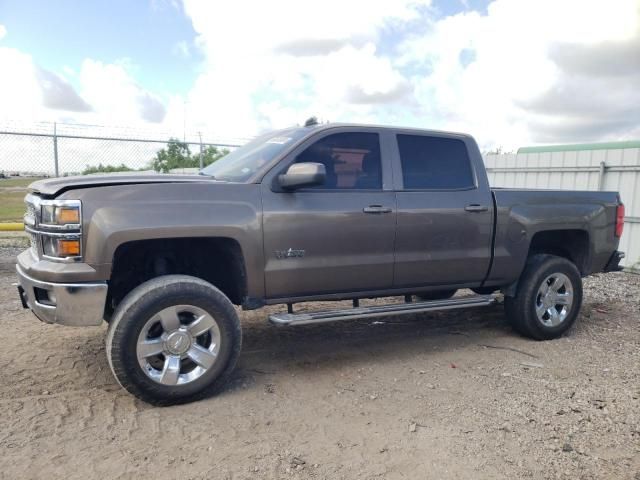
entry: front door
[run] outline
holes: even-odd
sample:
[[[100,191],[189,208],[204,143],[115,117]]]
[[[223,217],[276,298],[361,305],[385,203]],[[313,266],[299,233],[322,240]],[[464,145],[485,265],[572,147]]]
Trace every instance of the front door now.
[[[395,194],[391,189],[390,168],[381,152],[379,134],[375,129],[361,130],[347,129],[338,133],[325,132],[302,145],[277,167],[277,171],[265,177],[262,187],[266,297],[270,299],[299,297],[335,293],[391,288],[393,281],[395,218],[396,213]],[[291,192],[281,191],[274,187],[274,179],[293,162],[318,162],[325,165],[327,176],[324,184]]]

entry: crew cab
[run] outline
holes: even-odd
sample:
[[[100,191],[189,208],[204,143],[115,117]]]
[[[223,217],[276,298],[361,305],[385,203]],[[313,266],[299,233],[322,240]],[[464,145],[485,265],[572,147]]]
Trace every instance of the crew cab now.
[[[538,341],[562,336],[577,319],[582,301],[582,278],[592,273],[618,270],[623,253],[617,251],[625,210],[616,192],[491,189],[476,141],[466,134],[402,128],[344,124],[318,124],[266,133],[193,175],[130,174],[58,178],[33,182],[26,200],[25,228],[31,238],[31,247],[19,255],[17,262],[20,300],[44,322],[75,326],[109,323],[105,349],[116,380],[131,393],[155,405],[191,401],[221,387],[240,354],[241,328],[236,306],[249,310],[275,304],[287,305],[287,311],[269,316],[274,325],[294,325],[490,305],[503,295],[506,315],[517,332]],[[321,300],[352,300],[353,308],[295,313],[295,303]],[[359,306],[360,298],[402,296],[406,301],[387,305]],[[459,289],[472,289],[476,295],[453,296]]]

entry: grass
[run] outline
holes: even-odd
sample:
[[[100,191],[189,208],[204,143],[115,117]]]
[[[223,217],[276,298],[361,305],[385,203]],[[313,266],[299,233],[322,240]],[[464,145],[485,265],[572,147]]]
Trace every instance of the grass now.
[[[15,177],[11,178],[0,179],[0,189],[12,187],[21,187],[25,189],[32,183],[36,181],[42,179],[39,177]]]
[[[27,192],[27,186],[39,178],[10,178],[8,179],[0,179],[0,222],[21,222],[26,209],[25,210],[24,198]]]
[[[26,210],[24,202],[24,197],[27,191],[15,191],[7,192],[0,188],[0,222],[20,222]]]

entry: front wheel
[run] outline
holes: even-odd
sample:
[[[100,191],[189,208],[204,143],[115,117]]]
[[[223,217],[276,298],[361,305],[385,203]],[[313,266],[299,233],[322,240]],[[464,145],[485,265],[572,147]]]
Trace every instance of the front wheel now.
[[[582,300],[582,280],[579,272],[575,265],[567,259],[552,255],[539,254],[531,256],[519,281],[515,297],[505,297],[505,307],[507,316],[514,329],[524,336],[539,340],[553,339],[562,335],[573,325],[580,311]]]
[[[106,341],[106,351],[110,367],[119,384],[132,394],[149,403],[163,405],[182,403],[198,399],[222,384],[235,365],[241,346],[241,331],[239,319],[233,306],[227,297],[214,286],[198,278],[182,275],[167,275],[150,280],[137,287],[126,296],[117,308],[110,323]]]

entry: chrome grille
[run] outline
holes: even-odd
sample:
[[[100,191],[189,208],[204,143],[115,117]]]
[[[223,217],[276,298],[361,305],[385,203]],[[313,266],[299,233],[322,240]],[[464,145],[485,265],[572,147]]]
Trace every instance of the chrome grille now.
[[[36,256],[38,256],[38,236],[32,232],[28,232],[29,237],[30,241],[30,248],[32,253]]]
[[[29,217],[33,218],[35,222],[35,220],[37,216],[36,206],[31,203],[28,202],[26,203],[27,207],[27,211],[26,216]]]

